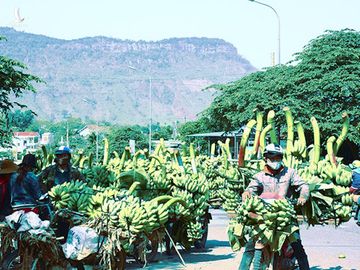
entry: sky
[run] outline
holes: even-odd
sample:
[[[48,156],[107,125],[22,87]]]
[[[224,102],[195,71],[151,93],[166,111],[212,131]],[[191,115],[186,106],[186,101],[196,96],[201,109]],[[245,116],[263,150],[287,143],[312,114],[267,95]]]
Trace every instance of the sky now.
[[[99,35],[122,39],[154,41],[175,37],[199,37],[220,38],[233,44],[237,49],[239,54],[248,60],[258,69],[266,67],[278,62],[278,54],[279,50],[278,41],[279,32],[277,16],[271,8],[246,0],[93,0],[0,0],[0,26],[8,26],[24,32],[39,34],[62,39],[74,39]],[[280,19],[280,45],[281,63],[285,63],[293,59],[293,54],[302,51],[303,47],[311,40],[323,34],[327,30],[338,30],[346,28],[360,30],[360,0],[260,0],[275,9]],[[21,17],[25,20],[21,23],[15,23],[14,10],[18,8]]]

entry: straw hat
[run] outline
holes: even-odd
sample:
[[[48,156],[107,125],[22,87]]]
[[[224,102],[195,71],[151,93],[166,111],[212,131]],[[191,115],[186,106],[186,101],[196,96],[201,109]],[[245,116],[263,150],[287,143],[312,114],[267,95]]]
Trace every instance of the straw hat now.
[[[15,172],[18,170],[18,166],[11,160],[7,159],[0,161],[0,174],[7,174]]]

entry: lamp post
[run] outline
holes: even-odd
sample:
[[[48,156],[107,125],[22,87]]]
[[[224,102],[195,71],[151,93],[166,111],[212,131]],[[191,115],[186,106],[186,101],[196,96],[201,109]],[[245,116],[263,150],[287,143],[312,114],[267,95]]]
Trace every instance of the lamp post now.
[[[96,137],[96,162],[98,162],[98,155],[99,149],[98,140],[99,142],[98,135],[98,130],[99,124],[97,119],[96,121],[96,133],[95,131]],[[95,106],[96,104],[95,102],[85,98],[84,98],[81,100],[91,105]]]
[[[136,68],[132,66],[128,66],[128,68],[142,73],[148,76],[149,86],[149,132],[148,145],[149,153],[151,153],[151,149],[152,133],[152,79],[151,75],[150,75],[144,71]]]
[[[280,18],[276,10],[271,6],[267,4],[254,0],[250,0],[248,1],[253,2],[267,7],[271,9],[275,14],[277,18],[278,24],[278,64],[281,64],[281,55],[280,51],[281,53],[280,38]]]

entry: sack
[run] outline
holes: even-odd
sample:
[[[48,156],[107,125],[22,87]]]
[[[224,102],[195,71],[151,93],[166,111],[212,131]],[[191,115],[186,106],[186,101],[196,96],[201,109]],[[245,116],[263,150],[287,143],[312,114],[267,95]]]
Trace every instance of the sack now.
[[[85,258],[91,254],[98,252],[99,247],[99,243],[102,243],[104,239],[98,235],[94,229],[83,226],[76,226],[71,228],[68,234],[67,241],[62,247],[65,257],[69,259],[76,260],[81,260]]]

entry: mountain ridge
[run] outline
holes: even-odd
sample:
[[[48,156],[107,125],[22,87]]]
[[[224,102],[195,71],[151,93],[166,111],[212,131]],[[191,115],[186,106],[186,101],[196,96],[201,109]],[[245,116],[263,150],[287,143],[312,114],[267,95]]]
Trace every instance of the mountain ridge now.
[[[221,39],[198,37],[165,39],[158,41],[131,41],[102,36],[80,38],[69,40],[58,39],[45,36],[17,31],[11,28],[0,27],[0,35],[6,37],[8,41],[0,42],[0,53],[20,61],[28,66],[29,72],[45,80],[46,84],[37,85],[38,93],[28,93],[21,100],[31,109],[38,113],[39,118],[56,121],[68,116],[94,119],[98,121],[107,121],[120,124],[148,124],[150,111],[150,77],[151,79],[152,118],[154,122],[167,123],[192,119],[209,105],[214,97],[214,90],[201,91],[206,87],[215,83],[222,83],[235,80],[256,70],[247,60],[237,53],[237,49],[231,44]]]

